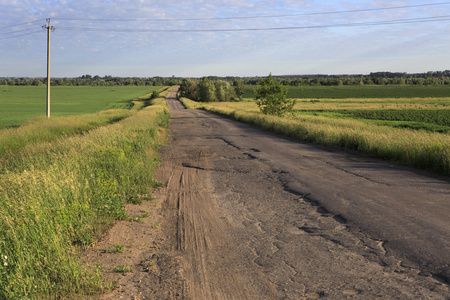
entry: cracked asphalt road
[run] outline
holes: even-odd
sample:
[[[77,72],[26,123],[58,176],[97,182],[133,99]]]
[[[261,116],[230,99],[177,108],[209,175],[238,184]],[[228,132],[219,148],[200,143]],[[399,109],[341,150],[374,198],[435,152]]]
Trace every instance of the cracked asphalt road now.
[[[163,192],[163,220],[161,228],[164,241],[159,256],[174,260],[170,280],[179,282],[174,284],[170,294],[171,298],[202,299],[302,299],[328,297],[332,299],[414,298],[449,299],[450,229],[450,187],[448,179],[392,165],[380,160],[288,140],[204,111],[185,110],[174,92],[166,99],[171,112],[171,141],[163,150],[164,164],[161,168],[159,178],[165,185]],[[163,295],[163,288],[154,287],[152,296]],[[164,283],[164,274],[159,280]]]

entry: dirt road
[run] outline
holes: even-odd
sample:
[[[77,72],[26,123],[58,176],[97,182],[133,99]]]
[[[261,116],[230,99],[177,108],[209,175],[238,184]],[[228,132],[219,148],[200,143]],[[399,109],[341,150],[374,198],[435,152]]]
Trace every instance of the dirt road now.
[[[164,162],[159,171],[159,179],[166,186],[157,192],[160,205],[155,204],[160,212],[158,229],[147,229],[147,233],[137,234],[153,246],[136,253],[134,274],[120,277],[119,289],[104,298],[165,299],[312,299],[317,298],[340,299],[450,299],[450,292],[448,283],[450,226],[450,186],[448,180],[436,178],[390,165],[374,159],[339,152],[283,139],[203,111],[187,110],[171,95],[167,100],[171,113],[171,137],[169,145],[162,150]]]

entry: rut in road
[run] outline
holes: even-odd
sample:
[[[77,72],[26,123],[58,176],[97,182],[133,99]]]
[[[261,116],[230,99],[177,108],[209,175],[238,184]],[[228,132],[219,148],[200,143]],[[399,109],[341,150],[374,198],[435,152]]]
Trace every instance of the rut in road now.
[[[182,294],[187,295],[193,299],[230,299],[230,292],[234,299],[249,299],[256,295],[276,295],[275,289],[271,289],[271,283],[264,278],[264,274],[248,268],[245,258],[239,257],[239,253],[235,250],[240,247],[228,234],[230,226],[225,216],[221,214],[213,196],[210,192],[212,188],[209,178],[201,170],[210,168],[205,147],[189,147],[180,152],[173,152],[167,151],[164,156],[166,162],[161,169],[161,178],[166,178],[165,186],[167,196],[163,209],[165,211],[164,220],[169,233],[166,241],[168,248],[175,252],[182,254],[183,260],[182,268],[187,284]],[[185,161],[195,162],[197,167],[193,168],[184,166]]]
[[[232,132],[219,133],[220,127],[214,119],[219,117],[200,111],[182,109],[180,103],[173,97],[168,99],[168,105],[171,109],[171,137],[169,145],[162,150],[164,164],[160,167],[158,178],[165,186],[160,191],[163,219],[161,226],[163,241],[156,259],[159,269],[168,268],[170,272],[160,272],[158,281],[148,286],[146,293],[155,299],[173,298],[186,299],[304,299],[315,298],[344,299],[351,298],[358,299],[387,298],[410,299],[414,298],[443,299],[450,297],[449,286],[428,276],[419,276],[420,270],[402,266],[401,261],[386,251],[383,242],[369,237],[341,217],[332,214],[315,202],[285,188],[284,173],[262,159],[256,158],[257,149],[237,147],[226,136],[240,133]]]

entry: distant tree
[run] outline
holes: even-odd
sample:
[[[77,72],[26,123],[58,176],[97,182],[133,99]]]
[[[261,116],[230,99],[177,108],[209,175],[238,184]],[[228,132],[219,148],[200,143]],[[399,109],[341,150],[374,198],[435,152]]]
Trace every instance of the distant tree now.
[[[204,102],[213,102],[217,101],[215,86],[214,82],[213,82],[206,77],[203,77],[200,81],[198,85],[198,97],[197,101]]]
[[[234,99],[234,94],[230,84],[226,81],[222,80],[218,80],[214,82],[216,99],[221,102],[229,101],[233,99]]]
[[[198,81],[193,79],[187,78],[185,79],[184,79],[180,85],[180,96],[195,100],[198,98]]]
[[[235,79],[233,83],[235,91],[236,96],[241,100],[242,100],[242,96],[244,93],[242,81],[239,79]]]
[[[271,73],[270,73],[269,77],[260,81],[260,85],[255,91],[256,98],[256,102],[262,113],[272,115],[281,116],[292,109],[295,103],[295,100],[286,99],[287,93],[287,88],[277,81],[274,80]]]

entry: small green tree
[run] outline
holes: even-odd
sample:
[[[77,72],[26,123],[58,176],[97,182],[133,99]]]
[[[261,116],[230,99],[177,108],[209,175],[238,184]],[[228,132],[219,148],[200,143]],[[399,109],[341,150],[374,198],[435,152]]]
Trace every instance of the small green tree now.
[[[227,101],[231,101],[234,97],[233,91],[230,85],[227,81],[222,80],[218,80],[214,82],[215,88],[215,92],[217,101],[223,102]]]
[[[242,96],[244,93],[242,81],[240,79],[236,79],[233,84],[235,88],[235,93],[237,97],[241,100],[242,100]]]
[[[198,85],[198,97],[197,101],[204,102],[213,102],[217,101],[215,85],[213,81],[212,83],[207,77],[203,77],[200,81]]]
[[[185,97],[194,100],[196,100],[198,96],[198,84],[197,80],[188,78],[184,79],[180,86],[180,95],[181,97]]]
[[[287,94],[287,90],[285,86],[281,85],[281,83],[273,79],[271,72],[269,78],[260,80],[260,85],[255,91],[256,98],[256,102],[262,113],[272,115],[281,116],[292,109],[295,103],[295,100],[286,99]]]

